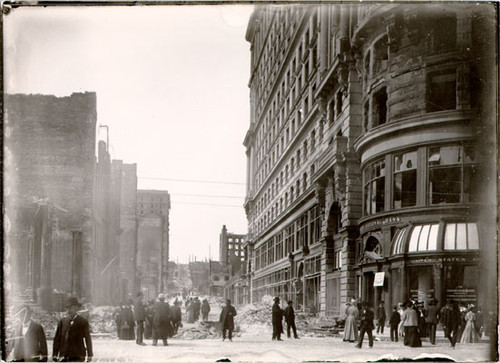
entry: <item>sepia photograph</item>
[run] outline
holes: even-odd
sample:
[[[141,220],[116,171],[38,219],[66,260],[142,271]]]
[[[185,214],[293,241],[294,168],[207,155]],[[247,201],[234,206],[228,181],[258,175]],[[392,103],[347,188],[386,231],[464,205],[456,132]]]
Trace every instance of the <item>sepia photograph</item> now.
[[[2,1],[3,227],[1,289],[1,361],[108,362],[324,362],[415,361],[481,362],[498,360],[498,54],[498,3],[494,1],[359,1],[232,1],[20,1]]]

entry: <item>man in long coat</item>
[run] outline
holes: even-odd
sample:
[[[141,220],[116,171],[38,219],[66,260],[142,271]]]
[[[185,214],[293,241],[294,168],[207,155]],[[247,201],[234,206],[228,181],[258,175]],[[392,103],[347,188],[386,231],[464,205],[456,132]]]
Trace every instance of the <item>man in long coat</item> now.
[[[57,361],[61,360],[65,362],[82,362],[86,360],[90,361],[93,355],[89,324],[86,319],[76,313],[81,306],[76,297],[70,297],[66,305],[68,312],[68,316],[62,318],[58,323],[53,345],[53,360]]]
[[[145,306],[143,302],[143,293],[138,291],[134,305],[134,319],[136,323],[137,328],[136,329],[136,344],[141,345],[146,345],[143,341],[144,333],[144,324],[146,317],[146,311]]]
[[[177,299],[174,303],[174,305],[171,310],[172,314],[172,319],[171,319],[173,330],[173,334],[177,334],[178,330],[182,323],[182,319],[181,304]]]
[[[160,294],[158,299],[159,301],[155,303],[154,309],[153,326],[153,346],[157,346],[158,339],[162,339],[164,347],[168,345],[168,337],[171,333],[170,330],[170,326],[171,313],[169,305],[165,302],[165,298],[163,294]]]
[[[208,321],[208,315],[211,309],[209,304],[207,300],[208,299],[204,299],[201,306],[202,320],[203,321]]]
[[[275,297],[274,299],[274,303],[272,307],[272,319],[273,333],[272,340],[276,340],[281,341],[281,335],[283,332],[283,327],[282,323],[284,312],[281,308],[280,305],[280,301],[279,297]]]
[[[228,337],[229,341],[232,341],[232,333],[234,329],[234,318],[237,314],[235,308],[231,304],[231,300],[227,299],[226,304],[223,308],[220,315],[221,329],[222,327],[223,342],[226,337],[226,331],[228,331]]]
[[[290,332],[290,328],[292,328],[294,336],[295,339],[299,339],[298,335],[297,334],[295,322],[295,313],[293,307],[293,303],[290,299],[287,306],[284,311],[285,320],[287,324],[287,337],[290,338],[291,336]]]
[[[361,348],[365,333],[367,333],[369,340],[369,348],[373,347],[373,336],[372,331],[375,327],[373,322],[374,318],[374,313],[369,307],[368,303],[364,302],[362,308],[360,316],[360,321],[361,323],[358,343],[356,346],[357,348]]]
[[[437,304],[437,300],[433,299],[431,299],[428,304],[426,320],[426,322],[428,326],[430,342],[431,344],[435,345],[436,337],[436,327],[439,320],[439,310]]]
[[[30,307],[26,305],[22,305],[18,310],[16,314],[18,318],[18,323],[14,330],[14,337],[8,342],[13,345],[12,361],[47,361],[48,357],[47,350],[47,346],[45,334],[42,326],[31,319],[32,312]]]

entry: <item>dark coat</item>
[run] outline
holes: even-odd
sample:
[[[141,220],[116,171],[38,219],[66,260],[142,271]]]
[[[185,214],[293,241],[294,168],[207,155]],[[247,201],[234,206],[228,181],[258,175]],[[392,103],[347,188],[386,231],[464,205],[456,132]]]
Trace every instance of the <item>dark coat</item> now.
[[[145,321],[146,317],[146,310],[145,306],[142,301],[142,300],[137,299],[134,305],[134,320],[137,321]]]
[[[281,309],[280,305],[276,302],[275,302],[272,307],[272,318],[273,332],[278,332],[282,333],[283,331],[283,327],[282,322],[284,314],[284,310]]]
[[[385,322],[386,318],[386,312],[384,307],[382,306],[378,306],[377,309],[377,313],[378,319]]]
[[[173,330],[170,322],[171,316],[171,312],[170,307],[167,302],[157,301],[154,306],[153,327],[153,339],[166,339],[173,334]]]
[[[34,321],[30,321],[30,324],[24,336],[22,336],[22,324],[17,325],[14,332],[15,336],[12,341],[13,345],[13,360],[34,361],[47,361],[48,358],[47,353],[47,346],[45,334],[42,326]]]
[[[222,328],[224,328],[230,330],[234,330],[234,318],[237,314],[235,308],[231,305],[227,306],[224,306],[221,312],[220,317],[220,321],[222,324]]]
[[[374,313],[371,309],[361,310],[360,316],[361,328],[365,328],[365,330],[372,330],[375,328],[373,323],[374,317]]]
[[[390,319],[389,322],[391,326],[398,326],[401,320],[401,317],[398,311],[393,311]]]
[[[207,314],[209,313],[211,309],[209,304],[208,301],[203,301],[203,302],[201,306],[201,310],[202,314]]]
[[[446,326],[450,328],[451,329],[455,329],[459,327],[460,327],[461,321],[461,314],[459,310],[457,309],[451,309],[448,317]]]
[[[89,324],[87,320],[77,314],[72,322],[69,317],[64,317],[59,321],[56,332],[53,344],[53,356],[63,358],[66,360],[69,358],[78,359],[83,361],[86,357],[92,357],[93,355]]]
[[[289,323],[294,322],[295,319],[295,315],[293,307],[290,305],[288,305],[284,310],[285,321]]]
[[[433,324],[437,324],[439,320],[439,310],[437,306],[435,305],[429,305],[427,311],[426,318],[426,322],[429,323]]]
[[[180,306],[175,305],[171,308],[172,318],[172,322],[177,323],[182,321],[182,314]]]

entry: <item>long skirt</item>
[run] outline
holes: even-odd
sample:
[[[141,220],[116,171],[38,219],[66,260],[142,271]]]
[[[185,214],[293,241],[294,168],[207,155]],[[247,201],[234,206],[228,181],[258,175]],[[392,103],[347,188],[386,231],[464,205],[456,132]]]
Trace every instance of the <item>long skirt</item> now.
[[[356,318],[353,316],[348,316],[345,322],[345,327],[343,340],[345,341],[354,342],[358,340],[358,332]]]
[[[132,327],[128,328],[122,328],[121,331],[121,339],[124,340],[133,340],[135,339],[135,335],[134,328]]]
[[[475,326],[474,322],[470,321],[468,322],[467,322],[462,334],[460,341],[460,343],[475,343],[480,342],[480,338],[475,327]]]
[[[405,326],[404,328],[405,332],[404,341],[404,345],[412,347],[420,347],[423,345],[419,336],[418,327],[416,326],[408,326],[410,327]]]

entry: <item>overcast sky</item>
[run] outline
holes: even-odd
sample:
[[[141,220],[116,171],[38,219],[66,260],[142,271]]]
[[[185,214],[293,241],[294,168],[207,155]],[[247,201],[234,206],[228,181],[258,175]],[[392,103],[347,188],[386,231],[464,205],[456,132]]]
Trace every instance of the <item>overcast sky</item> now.
[[[110,151],[113,159],[119,159],[127,163],[137,163],[140,189],[168,190],[172,197],[170,216],[170,260],[184,262],[196,258],[202,260],[209,257],[209,244],[212,259],[218,259],[219,234],[224,223],[230,232],[247,233],[247,223],[243,205],[245,193],[246,167],[245,149],[242,143],[249,124],[249,77],[250,45],[245,39],[245,32],[253,6],[233,5],[189,6],[22,7],[14,9],[4,19],[5,93],[34,93],[63,96],[76,92],[92,91],[97,93],[97,123],[109,126]],[[151,179],[146,178],[207,181],[197,182]],[[100,138],[106,139],[105,129],[101,128]],[[211,181],[226,183],[207,183]]]

